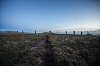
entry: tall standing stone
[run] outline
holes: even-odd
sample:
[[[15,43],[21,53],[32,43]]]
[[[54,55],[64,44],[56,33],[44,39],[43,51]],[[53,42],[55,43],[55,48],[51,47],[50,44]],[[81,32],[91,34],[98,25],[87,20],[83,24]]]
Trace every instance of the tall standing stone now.
[[[75,35],[75,31],[73,31],[73,35]]]
[[[67,36],[67,31],[65,32],[66,34]]]
[[[37,34],[35,29],[35,36]]]
[[[81,30],[81,35],[83,35],[83,32]]]

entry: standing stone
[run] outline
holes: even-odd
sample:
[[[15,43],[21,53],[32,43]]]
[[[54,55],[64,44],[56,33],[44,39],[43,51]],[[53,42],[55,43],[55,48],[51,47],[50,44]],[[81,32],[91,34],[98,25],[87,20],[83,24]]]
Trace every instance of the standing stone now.
[[[48,32],[51,33],[51,31]]]
[[[66,30],[66,34],[67,36],[67,32]]]
[[[17,34],[18,36],[18,32],[17,30]]]
[[[35,29],[35,36],[37,34]]]
[[[89,32],[87,30],[87,35],[89,35]]]
[[[81,35],[83,35],[83,32],[81,30]]]
[[[50,31],[49,31],[49,32],[50,37],[52,32]]]
[[[22,29],[22,31],[22,36],[24,33]]]
[[[73,35],[75,35],[75,31],[73,31]]]

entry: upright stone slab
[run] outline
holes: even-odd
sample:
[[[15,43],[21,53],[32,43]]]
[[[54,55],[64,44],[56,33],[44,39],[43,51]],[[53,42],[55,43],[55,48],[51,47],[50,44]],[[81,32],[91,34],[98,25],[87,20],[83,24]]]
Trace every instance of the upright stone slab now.
[[[67,36],[67,31],[65,32],[66,34]]]
[[[81,35],[83,35],[83,32],[81,30]]]
[[[73,35],[75,35],[75,31],[73,31]]]
[[[35,36],[37,34],[35,29]]]

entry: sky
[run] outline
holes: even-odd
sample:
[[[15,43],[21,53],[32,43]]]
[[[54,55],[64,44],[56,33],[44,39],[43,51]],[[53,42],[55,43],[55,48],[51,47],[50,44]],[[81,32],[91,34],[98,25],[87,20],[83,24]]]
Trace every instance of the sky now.
[[[89,28],[93,28],[100,29],[100,1],[98,0],[0,0],[0,30],[6,30],[10,31],[11,30],[19,30],[28,31],[32,32],[30,31],[34,31],[36,30],[41,32],[46,31],[53,30],[70,29],[75,29],[80,28],[84,29]]]

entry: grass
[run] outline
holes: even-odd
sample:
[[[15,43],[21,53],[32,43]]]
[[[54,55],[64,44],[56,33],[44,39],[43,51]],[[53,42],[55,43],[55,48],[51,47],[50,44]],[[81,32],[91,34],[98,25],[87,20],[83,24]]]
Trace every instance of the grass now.
[[[100,36],[92,36],[94,35],[88,36],[80,36],[64,35],[53,35],[49,37],[52,42],[53,48],[55,50],[54,54],[55,58],[54,58],[57,64],[57,66],[99,66],[100,64]],[[15,66],[19,65],[28,66],[42,66],[42,61],[43,61],[42,59],[45,53],[45,50],[42,44],[41,43],[41,36],[37,35],[39,36],[33,35],[0,35],[0,66]],[[33,47],[34,46],[36,47]]]

